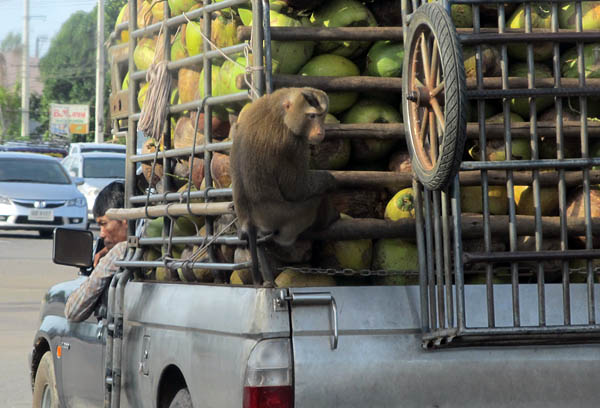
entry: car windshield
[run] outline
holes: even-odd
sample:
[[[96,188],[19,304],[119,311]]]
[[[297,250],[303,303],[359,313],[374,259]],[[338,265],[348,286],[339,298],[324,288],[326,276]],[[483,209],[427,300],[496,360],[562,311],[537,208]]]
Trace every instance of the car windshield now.
[[[51,160],[44,160],[25,158],[0,158],[0,182],[44,183],[47,184],[70,184],[71,180],[59,162]]]
[[[124,178],[125,174],[125,158],[87,158],[84,160],[83,173],[83,178]]]

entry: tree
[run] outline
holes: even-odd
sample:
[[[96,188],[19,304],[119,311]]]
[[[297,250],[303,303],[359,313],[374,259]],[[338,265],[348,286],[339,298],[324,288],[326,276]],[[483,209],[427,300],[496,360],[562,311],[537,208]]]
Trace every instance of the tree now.
[[[3,53],[17,50],[21,50],[23,46],[22,37],[20,33],[9,32],[0,43],[0,52],[4,52]]]
[[[0,86],[0,116],[0,144],[8,141],[17,139],[20,134],[21,108],[20,87],[15,87],[15,89],[8,89]]]
[[[91,112],[90,128],[94,128],[94,119],[93,108],[95,104],[96,38],[97,7],[88,13],[79,11],[71,15],[67,21],[62,25],[57,35],[51,40],[50,47],[47,53],[40,61],[40,71],[44,87],[40,109],[40,121],[45,129],[49,129],[49,108],[51,103],[60,103],[87,104],[92,107]],[[105,39],[113,28],[120,9],[125,4],[127,0],[105,0]],[[108,98],[110,86],[110,72],[106,61],[105,66],[105,112],[108,112]],[[88,138],[83,135],[83,141]]]

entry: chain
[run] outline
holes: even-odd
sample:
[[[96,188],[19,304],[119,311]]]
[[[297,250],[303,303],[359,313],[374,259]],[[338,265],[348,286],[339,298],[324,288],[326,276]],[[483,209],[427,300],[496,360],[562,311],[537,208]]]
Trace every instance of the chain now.
[[[365,269],[357,270],[346,268],[343,269],[327,268],[297,267],[279,267],[278,271],[289,270],[306,274],[315,274],[335,276],[361,276],[365,277],[370,276],[386,276],[407,275],[418,276],[418,271],[410,270],[373,270]]]

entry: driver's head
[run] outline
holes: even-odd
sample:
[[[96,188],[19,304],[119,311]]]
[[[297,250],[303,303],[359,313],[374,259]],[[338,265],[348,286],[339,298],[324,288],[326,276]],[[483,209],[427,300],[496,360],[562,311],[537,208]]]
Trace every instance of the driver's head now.
[[[96,199],[93,208],[93,215],[100,228],[100,236],[104,241],[105,247],[110,250],[114,245],[127,239],[127,220],[109,220],[106,216],[106,212],[112,208],[124,208],[124,184],[119,181],[111,183],[101,190]]]

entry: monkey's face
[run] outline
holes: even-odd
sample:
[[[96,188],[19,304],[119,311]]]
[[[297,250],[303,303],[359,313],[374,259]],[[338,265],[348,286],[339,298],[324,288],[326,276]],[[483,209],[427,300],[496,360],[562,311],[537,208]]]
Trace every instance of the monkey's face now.
[[[322,91],[310,88],[300,88],[288,99],[284,103],[285,115],[284,122],[294,135],[306,138],[309,144],[319,144],[325,137],[324,122],[328,107],[328,96]]]

